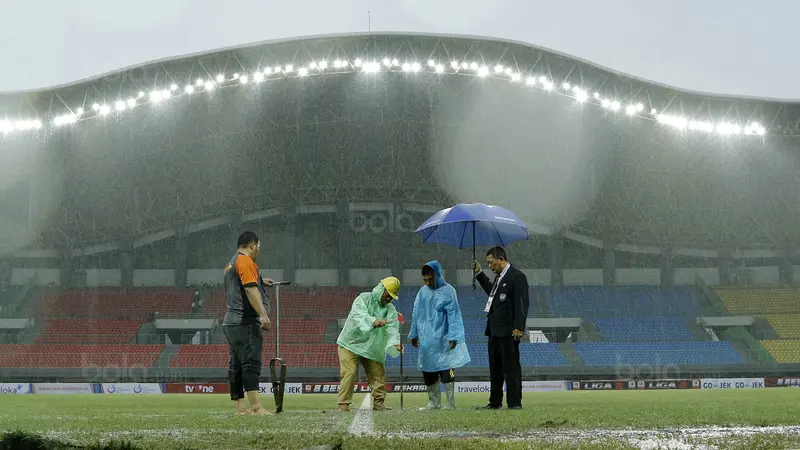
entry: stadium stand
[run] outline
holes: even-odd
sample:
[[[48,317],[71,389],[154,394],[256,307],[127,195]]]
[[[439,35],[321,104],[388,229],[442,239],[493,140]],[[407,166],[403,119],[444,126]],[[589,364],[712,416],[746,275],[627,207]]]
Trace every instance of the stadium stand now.
[[[764,315],[763,318],[767,320],[770,325],[774,330],[779,338],[790,339],[800,339],[800,314],[786,314],[782,315]]]
[[[586,365],[595,366],[610,366],[618,364],[639,364],[662,365],[668,364],[689,365],[714,364],[718,365],[735,364],[744,364],[743,358],[729,342],[722,341],[714,342],[702,342],[580,342],[575,344],[576,351]]]
[[[745,288],[725,287],[717,286],[715,291],[727,309],[731,314],[746,315],[752,315],[765,319],[775,333],[776,339],[769,339],[760,341],[761,345],[770,353],[777,363],[800,363],[800,339],[800,322],[800,290],[789,288]]]
[[[662,289],[656,287],[630,286],[608,289],[598,286],[573,286],[552,294],[547,289],[531,288],[532,295],[541,295],[554,315],[581,318],[588,324],[593,324],[604,342],[578,342],[571,351],[556,343],[522,343],[520,348],[523,366],[564,366],[581,363],[591,366],[606,366],[616,364],[743,364],[743,357],[730,342],[700,342],[688,325],[687,318],[702,314],[697,292],[690,288]],[[143,326],[153,319],[155,310],[175,318],[190,317],[193,292],[167,289],[145,289],[126,292],[112,289],[95,289],[84,291],[68,291],[58,295],[46,295],[31,309],[44,325],[32,344],[1,350],[4,366],[37,365],[45,367],[111,364],[123,357],[138,364],[153,365],[164,346],[132,345]],[[295,287],[281,291],[281,355],[293,368],[336,368],[338,364],[335,340],[337,319],[344,319],[354,298],[367,287],[325,288]],[[458,287],[459,300],[464,318],[466,337],[472,359],[471,367],[488,367],[485,330],[485,295],[468,287]],[[159,362],[174,368],[225,368],[228,348],[218,327],[212,344],[190,344],[184,339]],[[800,360],[800,348],[791,341],[774,341],[763,344],[778,362]],[[212,292],[198,314],[194,311],[191,316],[221,319],[225,310],[224,294]],[[800,335],[793,324],[799,316],[774,315],[766,317],[782,339]],[[396,307],[410,322],[417,286],[405,286]],[[265,336],[264,359],[275,357],[276,330],[273,326]],[[417,350],[407,345],[405,361],[416,361]],[[768,309],[786,308],[784,296]],[[399,367],[399,359],[388,358],[387,367]],[[538,317],[532,297],[529,317]]]
[[[520,346],[520,354],[521,364],[528,367],[541,366],[567,366],[568,362],[560,350],[557,344],[539,343],[534,344],[530,343],[522,343]],[[470,367],[488,367],[488,356],[485,344],[468,344],[468,349],[471,359]],[[407,364],[415,368],[418,356],[418,350],[408,345],[404,357]],[[386,368],[399,367],[399,359],[387,358],[386,363]]]
[[[800,290],[785,288],[765,288],[761,289],[747,288],[737,288],[715,287],[716,291],[730,313],[735,314],[749,314],[760,315],[796,313],[800,310]]]
[[[280,295],[281,317],[294,318],[306,317],[323,318],[337,318],[346,315],[353,300],[363,290],[356,287],[324,287],[315,292],[308,288],[282,289]],[[225,315],[226,306],[225,293],[217,291],[213,293],[203,309],[203,315],[207,317],[221,318]]]
[[[695,339],[683,318],[671,317],[626,317],[622,318],[597,318],[593,321],[606,341],[632,342],[651,341],[691,341]]]
[[[333,344],[317,344],[313,346],[296,344],[282,344],[280,348],[282,357],[290,367],[301,368],[333,368],[338,367],[338,359],[337,346]],[[184,367],[201,368],[228,367],[228,346],[219,344],[209,344],[207,345],[182,345],[170,364],[171,367],[180,368]],[[263,359],[266,363],[272,358],[276,356],[276,350],[275,345],[270,344],[263,346],[262,353]]]
[[[45,295],[33,308],[31,315],[38,318],[61,318],[65,317],[80,318],[111,318],[133,320],[143,320],[152,319],[155,312],[166,317],[172,316],[185,317],[190,312],[193,292],[170,289],[145,289],[122,291],[115,289],[94,289],[66,291],[55,295]]]
[[[120,344],[131,343],[135,338],[136,334],[143,322],[134,320],[95,319],[71,318],[69,319],[54,319],[47,321],[43,331],[36,339],[35,344],[94,344],[109,343]]]
[[[675,316],[696,316],[702,313],[702,308],[697,299],[697,294],[693,288],[676,288],[668,290],[650,286],[621,286],[611,289],[600,286],[567,286],[561,291],[546,296],[550,311],[557,315],[568,317],[626,317]]]
[[[777,363],[795,363],[800,362],[800,340],[763,340],[759,342],[769,351]]]
[[[116,367],[150,367],[154,364],[164,347],[163,345],[146,345],[142,344],[124,345],[107,344],[97,345],[93,344],[75,345],[65,344],[35,345],[17,344],[15,345],[0,345],[0,366],[4,367],[55,368]]]

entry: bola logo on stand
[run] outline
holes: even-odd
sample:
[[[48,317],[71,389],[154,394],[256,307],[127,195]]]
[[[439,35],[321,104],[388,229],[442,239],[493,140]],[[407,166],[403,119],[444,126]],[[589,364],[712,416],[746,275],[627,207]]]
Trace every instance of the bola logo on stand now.
[[[370,232],[377,234],[385,232],[391,232],[395,231],[402,232],[412,232],[415,230],[414,221],[411,215],[406,213],[394,214],[390,212],[379,212],[373,213],[353,212],[350,217],[350,226],[353,231],[357,233]]]

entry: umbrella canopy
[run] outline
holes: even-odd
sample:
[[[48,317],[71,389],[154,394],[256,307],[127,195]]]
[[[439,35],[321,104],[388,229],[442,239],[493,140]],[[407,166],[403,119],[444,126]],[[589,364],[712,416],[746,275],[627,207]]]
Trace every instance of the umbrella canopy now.
[[[425,244],[441,244],[464,248],[479,246],[505,246],[512,242],[529,239],[528,226],[512,212],[502,207],[477,203],[473,204],[458,204],[452,207],[439,211],[426,220],[416,231],[422,237]]]

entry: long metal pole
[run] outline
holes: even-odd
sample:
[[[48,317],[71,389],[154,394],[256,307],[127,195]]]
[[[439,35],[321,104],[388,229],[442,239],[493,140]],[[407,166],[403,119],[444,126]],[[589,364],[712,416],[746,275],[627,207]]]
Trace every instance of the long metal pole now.
[[[280,352],[279,348],[280,344],[280,306],[279,297],[280,285],[275,285],[276,293],[276,314],[275,318],[276,324],[276,357],[280,358]]]
[[[279,281],[272,284],[275,288],[275,309],[276,313],[275,318],[276,342],[276,357],[280,358],[280,352],[279,348],[280,344],[280,307],[279,294],[280,286],[286,286],[292,283],[288,281]]]
[[[400,344],[401,348],[400,359],[400,382],[401,386],[400,399],[400,406],[402,412],[404,408],[404,382],[403,359],[403,349],[404,351],[403,345],[402,332],[400,335]]]

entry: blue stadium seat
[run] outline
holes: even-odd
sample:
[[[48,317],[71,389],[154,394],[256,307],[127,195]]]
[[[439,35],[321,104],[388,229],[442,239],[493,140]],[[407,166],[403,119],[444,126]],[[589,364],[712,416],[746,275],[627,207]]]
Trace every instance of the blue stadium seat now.
[[[576,351],[586,365],[595,366],[611,366],[621,364],[675,365],[740,364],[745,363],[741,356],[732,346],[730,342],[721,341],[713,342],[697,341],[693,342],[583,342],[575,344]]]
[[[700,315],[703,309],[697,299],[697,294],[693,288],[677,288],[666,290],[653,286],[621,286],[611,289],[600,286],[567,286],[561,291],[547,295],[547,302],[552,313],[562,316],[591,318],[596,317],[630,317],[641,316],[646,317],[657,316],[670,317]]]
[[[566,366],[568,363],[565,357],[561,352],[557,344],[541,343],[522,343],[520,346],[521,362],[524,367],[545,366]],[[468,344],[468,349],[472,361],[468,367],[488,367],[488,350],[486,344]],[[405,367],[415,368],[417,363],[418,353],[418,349],[408,345],[404,357],[404,363]],[[399,367],[399,358],[387,358],[386,363],[386,367]]]
[[[592,320],[606,341],[626,341],[630,342],[657,341],[691,341],[696,340],[689,329],[684,319],[679,317],[628,317],[624,318],[597,318]]]
[[[456,289],[461,310],[464,318],[481,318],[485,319],[486,315],[484,308],[487,300],[487,296],[480,287],[473,291],[471,287],[459,286]],[[397,309],[410,319],[413,307],[413,303],[420,286],[404,286],[401,290],[400,297],[400,301],[394,303]],[[533,300],[534,288],[530,288],[530,300],[528,317],[535,317],[537,314],[535,303]]]

